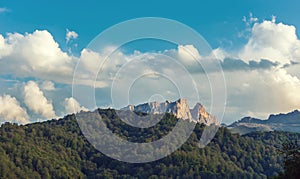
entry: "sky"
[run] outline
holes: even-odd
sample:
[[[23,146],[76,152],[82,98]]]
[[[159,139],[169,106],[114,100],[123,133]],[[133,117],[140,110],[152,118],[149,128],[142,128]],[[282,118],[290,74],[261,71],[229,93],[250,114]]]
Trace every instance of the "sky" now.
[[[96,84],[97,106],[102,107],[112,106],[110,96],[112,79],[111,73],[117,74],[117,68],[124,65],[131,70],[134,65],[140,67],[129,72],[125,70],[121,75],[120,79],[130,79],[140,71],[154,71],[158,73],[167,72],[170,76],[178,66],[164,58],[167,54],[181,63],[188,66],[187,70],[193,78],[197,79],[197,94],[187,90],[183,92],[200,97],[200,102],[210,109],[211,88],[206,75],[201,72],[201,67],[197,68],[192,58],[185,54],[185,50],[192,52],[193,56],[204,63],[208,60],[218,60],[222,67],[226,84],[226,110],[222,122],[230,123],[245,116],[249,116],[266,119],[270,113],[285,113],[299,108],[300,92],[300,74],[299,70],[300,52],[299,32],[300,27],[299,14],[300,1],[266,1],[254,0],[236,1],[232,0],[224,1],[150,1],[144,2],[132,0],[128,1],[71,1],[23,1],[1,0],[0,8],[0,122],[8,121],[20,123],[26,123],[61,117],[75,111],[86,110],[91,107],[80,100],[72,97],[72,84],[74,69],[80,60],[88,74],[96,74],[95,64],[92,60],[102,60],[106,53],[111,51],[114,46],[109,46],[96,53],[86,48],[99,33],[114,25],[130,19],[145,17],[161,17],[175,20],[187,25],[200,34],[212,48],[214,56],[203,56],[202,52],[192,44],[180,44],[176,45],[163,42],[151,42],[151,40],[126,45],[111,56],[111,60],[104,70],[105,74],[99,78]],[[130,93],[134,96],[133,103],[144,101],[151,98],[152,93],[157,94],[163,91],[167,93],[155,96],[162,99],[174,99],[179,95],[174,93],[171,81],[153,76],[149,76],[141,80],[137,80]],[[184,86],[189,86],[192,82],[180,77],[173,77]],[[127,65],[130,60],[137,58],[143,58],[147,62]],[[116,83],[117,89],[123,89],[128,81],[124,80],[120,83]],[[90,86],[91,82],[87,82],[86,78],[78,79],[81,85]],[[152,63],[153,59],[161,63],[155,67]],[[143,89],[146,84],[154,88]],[[213,74],[216,72],[207,70],[207,74]],[[124,94],[117,90],[117,94]]]

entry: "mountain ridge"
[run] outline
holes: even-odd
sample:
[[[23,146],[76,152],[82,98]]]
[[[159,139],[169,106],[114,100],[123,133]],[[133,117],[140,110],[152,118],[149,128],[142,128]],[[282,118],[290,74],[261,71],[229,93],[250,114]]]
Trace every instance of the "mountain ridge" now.
[[[236,133],[244,134],[255,131],[272,131],[276,130],[279,131],[300,132],[300,112],[299,110],[295,110],[293,111],[285,114],[281,113],[277,114],[273,114],[269,115],[268,119],[261,119],[249,117],[245,117],[239,120],[234,122],[228,126],[227,127],[232,131]]]
[[[137,112],[141,112],[149,114],[159,114],[170,113],[181,119],[188,120],[207,125],[220,125],[220,122],[213,116],[207,112],[205,108],[202,104],[198,102],[193,108],[190,108],[188,104],[187,105],[187,100],[182,98],[179,98],[179,99],[173,102],[166,100],[168,101],[162,102],[156,102],[156,101],[135,105],[129,105],[123,108],[120,109],[123,110],[127,110]]]

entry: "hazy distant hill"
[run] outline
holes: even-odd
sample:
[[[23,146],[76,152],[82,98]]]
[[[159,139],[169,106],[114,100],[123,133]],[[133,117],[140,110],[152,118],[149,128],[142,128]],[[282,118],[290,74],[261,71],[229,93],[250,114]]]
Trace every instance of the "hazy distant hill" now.
[[[210,144],[201,150],[198,146],[200,137],[205,126],[199,122],[187,142],[171,155],[157,161],[143,164],[131,164],[118,161],[105,156],[100,152],[94,149],[82,134],[74,115],[69,115],[62,119],[20,126],[8,123],[3,124],[0,128],[0,178],[177,178],[267,178],[267,176],[276,176],[282,169],[281,156],[278,155],[277,150],[283,142],[300,138],[300,134],[285,132],[260,132],[242,136],[238,134],[232,134],[228,129],[221,127]],[[149,129],[139,129],[134,127],[130,127],[120,120],[113,109],[99,109],[98,111],[101,117],[106,124],[115,134],[128,140],[138,142],[153,141],[167,134],[174,126],[178,120],[174,115],[166,114],[160,122]]]
[[[246,117],[228,126],[228,128],[232,130],[230,131],[236,132],[242,134],[244,134],[255,131],[275,131],[273,130],[279,131],[300,132],[300,112],[297,110],[294,111],[286,114],[281,114],[273,115],[275,114],[270,115],[268,119],[267,120],[263,120],[249,117]]]

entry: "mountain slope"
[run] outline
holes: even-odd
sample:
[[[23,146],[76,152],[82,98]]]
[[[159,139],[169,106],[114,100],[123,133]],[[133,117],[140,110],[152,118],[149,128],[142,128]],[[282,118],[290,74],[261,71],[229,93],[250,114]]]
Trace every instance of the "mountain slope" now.
[[[173,178],[177,177],[182,178],[206,178],[263,178],[276,175],[282,170],[281,163],[281,158],[276,151],[284,141],[296,139],[299,139],[299,134],[280,132],[254,133],[250,135],[241,136],[237,134],[232,134],[225,128],[220,128],[216,136],[208,146],[202,149],[198,148],[198,142],[204,127],[203,125],[197,124],[195,129],[187,142],[178,150],[171,155],[158,161],[142,164],[130,164],[114,160],[105,156],[91,146],[86,140],[82,134],[78,126],[74,115],[69,115],[63,119],[31,124],[24,126],[19,126],[7,123],[0,126],[0,178],[102,178],[156,178],[160,177],[167,178]],[[114,110],[110,109],[99,110],[99,112],[109,128],[116,134],[126,138],[132,141],[141,142],[146,140],[153,141],[167,134],[176,123],[178,119],[171,115],[167,115],[157,124],[149,130],[143,129],[130,128],[117,117]]]

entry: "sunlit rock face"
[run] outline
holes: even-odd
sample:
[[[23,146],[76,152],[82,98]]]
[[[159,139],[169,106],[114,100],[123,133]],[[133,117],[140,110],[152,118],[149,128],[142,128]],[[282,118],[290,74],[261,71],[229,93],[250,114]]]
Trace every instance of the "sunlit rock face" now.
[[[151,114],[157,114],[170,113],[174,115],[178,118],[179,118],[205,124],[206,125],[220,125],[220,123],[216,118],[211,115],[205,110],[204,106],[199,103],[197,103],[191,110],[189,107],[186,99],[179,99],[176,101],[172,102],[168,101],[164,102],[150,102],[134,106],[133,105],[129,105],[126,107],[121,109],[123,110],[127,110],[146,113]]]
[[[199,103],[197,103],[194,107],[194,108],[190,110],[192,115],[194,119],[197,119],[197,122],[202,123],[206,125],[210,125],[214,124],[216,125],[220,125],[220,122],[213,116],[208,113],[204,107],[204,106]]]

